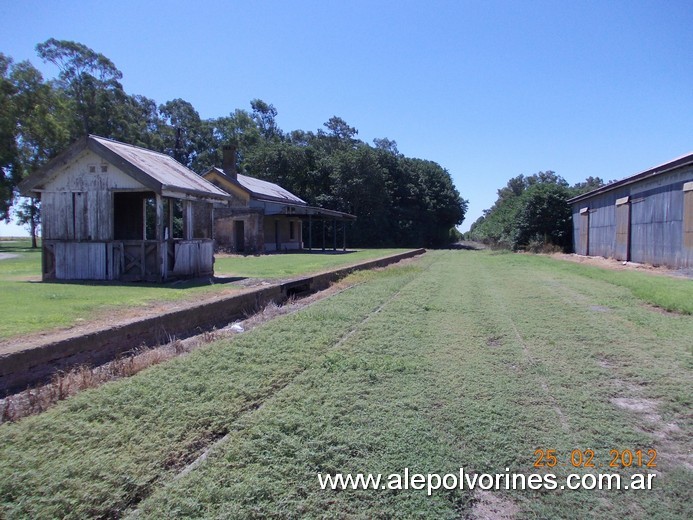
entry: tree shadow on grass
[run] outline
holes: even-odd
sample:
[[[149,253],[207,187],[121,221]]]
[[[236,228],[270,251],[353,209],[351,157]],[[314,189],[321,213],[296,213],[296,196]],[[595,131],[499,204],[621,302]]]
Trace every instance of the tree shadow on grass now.
[[[484,244],[478,242],[466,241],[463,241],[452,244],[447,248],[455,250],[478,251],[488,249]]]
[[[133,287],[148,288],[171,289],[186,289],[231,283],[243,281],[248,279],[248,277],[240,277],[209,276],[197,278],[179,279],[166,282],[157,283],[153,282],[139,282],[83,280],[52,280],[48,281],[34,280],[27,280],[26,283],[48,285],[73,285],[99,287]]]

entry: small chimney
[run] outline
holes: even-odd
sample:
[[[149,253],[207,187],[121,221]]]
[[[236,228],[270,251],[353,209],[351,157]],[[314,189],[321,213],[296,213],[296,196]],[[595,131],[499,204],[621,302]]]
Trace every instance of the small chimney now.
[[[236,164],[237,147],[234,145],[223,145],[223,155],[222,168],[224,172],[227,176],[237,180]]]

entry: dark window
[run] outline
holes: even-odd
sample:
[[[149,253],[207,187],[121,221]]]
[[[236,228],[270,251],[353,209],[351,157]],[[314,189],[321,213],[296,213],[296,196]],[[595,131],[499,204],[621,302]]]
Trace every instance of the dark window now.
[[[292,221],[289,222],[289,227],[290,239],[293,240],[295,239],[295,223]]]
[[[156,199],[153,195],[145,198],[144,204],[145,202],[146,234],[145,240],[156,240]]]
[[[145,194],[140,192],[123,192],[119,193],[114,193],[114,240],[142,240],[144,232],[144,208],[143,203],[145,198]]]
[[[140,240],[147,239],[151,240],[156,238],[156,208],[155,197],[153,193],[137,192],[115,192],[114,197],[114,240]]]
[[[210,239],[212,236],[212,204],[204,202],[192,202],[193,234],[192,239]]]
[[[183,205],[183,201],[179,199],[171,199],[172,225],[172,231],[171,238],[175,238],[177,239],[184,238],[184,226]]]

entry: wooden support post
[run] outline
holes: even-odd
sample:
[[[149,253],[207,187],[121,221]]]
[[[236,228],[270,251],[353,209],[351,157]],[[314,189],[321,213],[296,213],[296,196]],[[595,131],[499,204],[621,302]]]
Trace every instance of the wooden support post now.
[[[342,221],[343,235],[343,250],[345,253],[346,249],[346,227],[347,223],[346,221]]]
[[[336,219],[333,219],[333,251],[336,251],[337,247],[337,228]]]
[[[166,225],[168,228],[168,236],[165,235],[165,239],[173,239],[173,232],[174,212],[175,204],[173,199],[167,199],[166,202],[168,206],[168,221]]]
[[[155,238],[157,242],[157,254],[159,271],[158,275],[161,281],[165,281],[167,278],[167,256],[166,245],[164,241],[164,202],[163,197],[157,194],[155,197],[156,210],[155,233]]]
[[[324,253],[325,249],[325,220],[323,217],[322,222],[322,250]]]
[[[193,210],[191,201],[185,199],[184,204],[184,240],[192,240],[193,230]]]
[[[308,249],[312,254],[312,215],[309,214],[308,225],[309,245]]]
[[[146,197],[142,197],[142,204],[141,208],[142,212],[142,240],[147,240],[147,234],[146,236],[147,226],[147,201]]]
[[[163,198],[157,194],[155,199],[156,203],[156,212],[155,235],[155,239],[160,242],[164,239],[164,205]]]

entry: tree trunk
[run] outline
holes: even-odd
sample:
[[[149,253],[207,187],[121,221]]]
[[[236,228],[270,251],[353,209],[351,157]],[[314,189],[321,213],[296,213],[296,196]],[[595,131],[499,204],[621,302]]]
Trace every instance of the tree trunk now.
[[[38,248],[37,241],[36,232],[37,228],[36,217],[36,199],[32,198],[30,206],[30,228],[32,243],[32,248]]]

